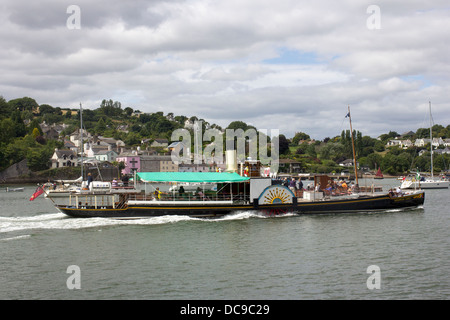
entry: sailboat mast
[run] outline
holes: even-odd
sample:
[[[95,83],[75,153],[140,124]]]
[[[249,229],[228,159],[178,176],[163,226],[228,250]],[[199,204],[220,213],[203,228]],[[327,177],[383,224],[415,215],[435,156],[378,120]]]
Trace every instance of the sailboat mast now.
[[[350,106],[348,106],[348,113],[350,125],[350,129],[352,144],[353,158],[354,168],[355,174],[356,186],[359,186],[358,180],[357,167],[355,150],[353,132],[352,127],[350,110]]]
[[[83,162],[83,128],[82,111],[82,105],[80,102],[80,131],[81,149],[80,147],[81,153],[81,173],[82,181],[84,180],[84,176],[83,167],[84,167]]]
[[[431,158],[431,178],[433,179],[433,146],[432,129],[432,122],[431,105],[431,101],[429,101],[429,105],[430,121],[430,140]]]

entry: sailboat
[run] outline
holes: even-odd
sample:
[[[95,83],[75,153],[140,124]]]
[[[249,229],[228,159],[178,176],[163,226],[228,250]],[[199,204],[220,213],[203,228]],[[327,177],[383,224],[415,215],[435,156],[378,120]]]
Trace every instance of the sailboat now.
[[[450,181],[442,179],[435,179],[433,171],[433,147],[432,140],[433,142],[432,133],[432,124],[431,105],[431,101],[429,103],[430,123],[430,127],[431,161],[431,178],[420,177],[420,174],[418,173],[415,178],[409,179],[404,179],[400,187],[402,189],[415,189],[419,188],[426,189],[442,189],[449,188]]]
[[[84,181],[84,175],[83,168],[84,170],[83,153],[83,122],[82,115],[83,111],[82,109],[82,105],[80,102],[80,138],[81,142],[80,144],[81,150],[80,155],[81,153],[81,175],[79,178],[72,180],[55,180],[55,183],[50,183],[43,185],[46,189],[44,197],[49,198],[54,198],[69,197],[71,194],[80,193],[83,186]]]
[[[384,177],[382,173],[381,168],[378,168],[378,170],[374,177],[374,179],[384,179]]]

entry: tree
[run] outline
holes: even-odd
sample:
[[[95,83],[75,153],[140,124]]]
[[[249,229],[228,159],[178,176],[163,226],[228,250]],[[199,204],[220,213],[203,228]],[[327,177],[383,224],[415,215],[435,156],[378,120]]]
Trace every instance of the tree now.
[[[380,135],[380,138],[385,144],[387,140],[393,139],[400,136],[397,132],[393,131],[391,131],[387,134],[384,134]]]
[[[346,157],[347,158],[352,158],[352,142],[351,137],[350,130],[343,130],[341,133],[341,137],[340,142],[343,146],[344,147],[342,156]]]
[[[43,115],[48,113],[52,114],[55,113],[55,108],[54,108],[51,106],[47,104],[43,104],[39,106],[39,110],[41,115]]]
[[[5,142],[3,143],[9,144],[16,136],[16,131],[14,122],[9,118],[0,121],[0,133],[1,131],[0,138],[0,142]]]
[[[64,118],[67,119],[71,119],[72,117],[72,112],[69,108],[69,111],[68,109],[64,115]]]
[[[13,108],[9,103],[7,103],[3,96],[0,96],[0,121],[2,118],[6,118],[10,117],[11,114],[14,109]]]
[[[280,134],[278,138],[279,140],[279,154],[288,154],[289,152],[289,142],[285,136],[286,135]]]
[[[140,144],[141,140],[141,138],[139,134],[135,132],[129,132],[126,137],[124,141],[126,144],[131,146]]]
[[[15,110],[12,114],[11,118],[14,123],[15,129],[15,137],[21,137],[25,136],[27,132],[26,129],[24,122],[22,118],[21,113],[19,110]]]
[[[103,135],[104,131],[107,129],[106,126],[105,122],[102,117],[101,117],[95,126],[94,130],[96,134]]]
[[[292,144],[294,145],[298,145],[299,141],[303,140],[307,140],[310,139],[310,136],[305,133],[301,132],[297,132],[292,139]]]
[[[188,118],[185,116],[175,116],[174,119],[176,122],[183,126],[184,126],[185,122]]]
[[[27,133],[32,134],[35,128],[36,129],[37,129],[39,133],[39,135],[43,135],[42,129],[41,128],[37,119],[35,118],[28,124],[27,129]]]
[[[371,169],[375,169],[376,167],[380,167],[383,157],[379,154],[377,153],[373,153],[366,156],[366,165],[368,165]]]
[[[344,150],[344,146],[340,143],[329,142],[321,147],[320,146],[319,152],[320,158],[323,159],[330,159],[334,161],[335,161],[343,154]]]
[[[144,123],[144,124],[150,122],[151,120],[151,115],[149,114],[144,113],[139,116],[139,122]]]
[[[317,154],[315,148],[316,147],[312,144],[308,144],[307,148],[306,149],[306,154],[310,155],[309,156],[313,158],[317,158]]]
[[[132,115],[133,111],[133,109],[129,107],[126,107],[124,110],[125,114],[129,117]]]
[[[429,138],[430,134],[429,133],[429,128],[419,128],[416,132],[416,136],[418,139],[425,138]]]
[[[232,129],[234,130],[241,129],[244,131],[248,130],[249,129],[257,129],[253,126],[249,125],[242,121],[234,121],[230,123],[226,129]]]
[[[121,116],[123,112],[121,108],[121,103],[117,101],[113,102],[113,100],[108,100],[104,99],[101,103],[99,111],[99,113],[103,114],[109,117],[117,116]]]
[[[40,133],[38,129],[36,128],[34,128],[32,132],[32,135],[35,140],[38,136],[40,136]]]
[[[24,111],[28,110],[29,111],[36,111],[39,107],[38,103],[33,99],[28,97],[22,97],[24,98],[13,99],[15,100],[10,100],[8,103],[11,107],[13,110]]]
[[[442,154],[435,157],[434,156],[434,161],[433,165],[434,167],[434,171],[439,172],[448,168],[450,161],[450,155],[446,154]]]

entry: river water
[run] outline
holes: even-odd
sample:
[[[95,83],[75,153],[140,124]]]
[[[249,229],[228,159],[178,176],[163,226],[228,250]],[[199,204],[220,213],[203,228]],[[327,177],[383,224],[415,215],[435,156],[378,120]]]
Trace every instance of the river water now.
[[[85,299],[222,300],[385,299],[450,299],[450,237],[450,189],[426,191],[425,204],[421,208],[373,213],[362,213],[266,217],[246,212],[215,220],[198,219],[178,216],[130,220],[69,218],[55,209],[51,201],[41,196],[30,203],[29,198],[35,190],[35,186],[26,186],[24,192],[0,192],[0,299]],[[379,182],[387,187],[398,186],[398,180],[386,179]]]

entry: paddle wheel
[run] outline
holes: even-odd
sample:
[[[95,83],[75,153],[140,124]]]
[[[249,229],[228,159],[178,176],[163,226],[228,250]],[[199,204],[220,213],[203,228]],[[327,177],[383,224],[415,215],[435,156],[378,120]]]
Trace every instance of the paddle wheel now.
[[[266,188],[261,194],[259,198],[259,204],[265,204],[263,205],[271,204],[275,205],[280,204],[292,204],[295,196],[293,192],[288,188],[284,186],[280,185],[273,185]],[[273,206],[275,207],[262,210],[264,214],[269,216],[282,215],[287,213],[289,211],[286,209]]]

